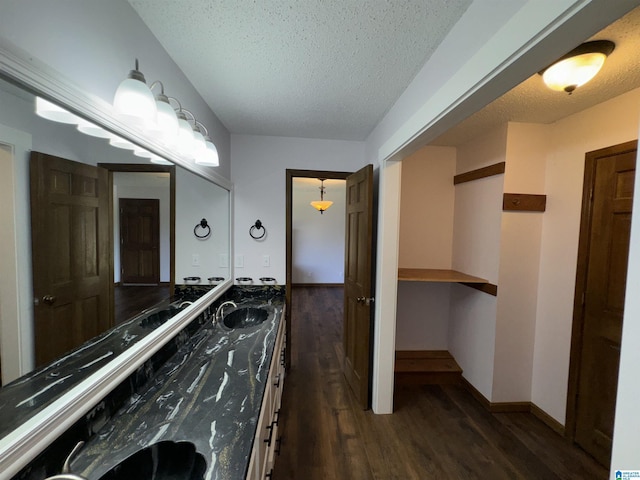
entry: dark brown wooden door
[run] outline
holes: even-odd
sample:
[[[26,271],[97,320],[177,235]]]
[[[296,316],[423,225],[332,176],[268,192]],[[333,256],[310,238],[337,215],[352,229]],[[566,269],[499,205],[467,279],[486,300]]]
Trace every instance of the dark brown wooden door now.
[[[107,170],[32,151],[30,165],[32,246],[36,366],[46,364],[109,328],[111,320],[109,261],[111,246],[109,235],[109,199]]]
[[[344,310],[344,374],[360,405],[365,409],[369,408],[371,349],[370,343],[372,326],[372,270],[373,238],[372,231],[373,209],[373,167],[369,165],[346,178],[346,224],[344,290],[345,301]]]
[[[605,466],[609,466],[611,454],[625,293],[636,157],[635,145],[631,151],[628,147],[610,148],[588,154],[586,168],[592,171],[592,185],[590,225],[588,231],[589,245],[583,310],[584,314],[576,415],[575,441]]]
[[[160,282],[159,263],[159,199],[129,199],[121,198],[119,202],[120,222],[120,234],[121,282],[125,284],[147,284],[156,285]]]

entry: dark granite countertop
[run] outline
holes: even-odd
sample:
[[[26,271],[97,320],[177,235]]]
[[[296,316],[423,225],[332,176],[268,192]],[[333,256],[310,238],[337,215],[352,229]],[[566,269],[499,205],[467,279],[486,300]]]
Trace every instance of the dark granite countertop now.
[[[208,322],[199,329],[158,372],[145,392],[131,398],[128,404],[86,444],[72,464],[72,471],[93,480],[98,480],[109,470],[145,447],[170,442],[191,442],[206,463],[205,479],[240,479],[245,477],[278,328],[282,316],[284,297],[275,297],[268,301],[271,314],[263,323],[252,327],[232,330]],[[258,305],[268,302],[258,296],[244,301],[237,306]],[[140,460],[140,468],[144,468],[144,460]],[[184,460],[183,455],[173,463]]]
[[[127,321],[94,338],[48,365],[33,371],[0,388],[0,438],[5,436],[66,392],[73,386],[85,379],[153,331],[154,328],[181,310],[179,305],[185,297],[172,297],[144,311]],[[166,312],[159,316],[157,312]]]

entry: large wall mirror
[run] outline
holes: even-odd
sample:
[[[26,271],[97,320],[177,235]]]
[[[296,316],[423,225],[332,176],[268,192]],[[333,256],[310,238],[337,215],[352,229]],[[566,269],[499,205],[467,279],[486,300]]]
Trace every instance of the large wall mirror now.
[[[178,165],[155,165],[127,150],[111,146],[107,140],[82,134],[72,125],[49,121],[35,115],[34,87],[3,77],[0,72],[0,195],[2,229],[0,233],[0,363],[3,385],[21,378],[42,364],[36,358],[34,311],[44,299],[43,292],[34,291],[34,272],[52,270],[46,262],[55,262],[60,259],[51,254],[32,258],[32,218],[30,178],[34,175],[29,169],[31,152],[40,152],[46,156],[45,161],[56,158],[83,165],[100,168],[108,172],[111,224],[109,260],[110,310],[109,328],[137,314],[137,310],[117,313],[117,289],[124,286],[157,287],[159,293],[149,296],[147,303],[139,302],[135,308],[141,310],[151,307],[161,298],[174,294],[174,285],[191,284],[208,285],[221,292],[232,284],[229,260],[231,253],[231,183],[219,182],[215,175],[197,174]],[[127,252],[122,242],[128,209],[144,208],[143,204],[155,205],[157,228],[153,258],[149,259],[148,267],[133,271],[127,263]],[[41,410],[38,419],[31,427],[35,432],[43,425],[59,421]],[[12,447],[3,444],[12,442],[13,435],[0,435],[0,451]],[[48,246],[55,243],[50,232],[40,232],[40,236]],[[83,386],[84,391],[91,391],[91,384]],[[90,120],[97,122],[94,114]],[[205,219],[207,227],[201,225]]]

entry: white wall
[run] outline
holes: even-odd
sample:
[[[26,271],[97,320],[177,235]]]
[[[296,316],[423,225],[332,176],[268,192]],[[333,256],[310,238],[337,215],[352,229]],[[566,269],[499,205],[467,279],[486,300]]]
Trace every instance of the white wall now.
[[[451,269],[453,238],[454,184],[456,148],[426,146],[402,161],[402,192],[400,210],[399,249],[399,268],[422,268]],[[448,333],[450,285],[416,282],[399,282],[397,295],[396,334],[396,350],[448,350]]]
[[[294,178],[292,193],[292,282],[308,284],[342,284],[344,280],[345,222],[346,202],[346,180],[325,179],[325,199],[333,201],[333,205],[321,214],[310,205],[311,201],[320,199],[320,180],[305,178]]]
[[[500,261],[499,267],[494,368],[492,402],[506,402],[531,401],[532,370],[535,330],[538,277],[543,213],[535,212],[506,212],[502,213]],[[535,125],[516,123],[507,123],[506,164],[504,179],[504,193],[543,194],[549,128],[545,125]]]
[[[243,135],[232,135],[232,180],[235,186],[234,221],[234,232],[235,254],[243,256],[244,267],[235,269],[233,275],[253,278],[255,284],[260,276],[274,277],[279,284],[285,284],[286,229],[285,225],[286,169],[301,169],[354,172],[367,164],[364,154],[364,142],[357,142]],[[259,242],[249,237],[249,228],[260,218],[267,230],[266,237]],[[270,255],[270,267],[262,267],[263,255]]]
[[[170,181],[168,173],[161,175],[143,172],[113,172],[113,178],[114,196],[113,213],[114,276],[114,282],[120,282],[121,275],[120,262],[120,217],[119,198],[159,199],[159,240],[160,282],[170,282]]]
[[[636,89],[592,108],[566,118],[550,126],[552,133],[550,154],[547,160],[545,191],[547,195],[547,210],[544,215],[538,293],[532,392],[532,401],[563,425],[565,420],[571,331],[581,208],[585,153],[594,150],[621,143],[637,138],[640,109],[640,89]],[[628,279],[628,288],[632,285]]]
[[[214,171],[227,179],[230,175],[230,144],[228,131],[206,105],[194,88],[126,0],[66,0],[63,4],[46,0],[4,0],[1,7],[0,20],[0,40],[8,41],[27,51],[33,58],[56,70],[82,89],[109,103],[113,101],[113,96],[119,84],[133,67],[136,58],[140,59],[140,68],[149,84],[155,80],[162,80],[167,95],[175,97],[206,126],[219,152],[220,166]]]
[[[176,169],[176,212],[181,212],[175,218],[175,284],[184,284],[184,277],[196,276],[201,278],[201,284],[209,284],[208,277],[223,277],[227,280],[230,276],[229,260],[228,256],[230,239],[227,227],[230,223],[230,199],[227,191],[217,186],[213,186],[210,182],[183,169]],[[194,233],[195,226],[199,224],[204,217],[211,229],[211,235],[206,238],[197,238]],[[203,235],[202,229],[198,228],[198,234]],[[194,255],[198,257],[194,263]]]

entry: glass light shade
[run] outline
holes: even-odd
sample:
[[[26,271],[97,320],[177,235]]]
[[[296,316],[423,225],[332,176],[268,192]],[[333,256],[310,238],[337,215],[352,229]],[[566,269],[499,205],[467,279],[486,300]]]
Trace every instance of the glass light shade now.
[[[113,135],[109,132],[101,127],[93,123],[83,119],[79,119],[77,130],[84,134],[95,137],[102,138],[110,139]]]
[[[147,127],[156,124],[157,111],[156,102],[154,96],[145,83],[139,80],[131,78],[128,78],[121,82],[116,91],[114,98],[114,107],[117,113],[121,115],[128,122],[135,125]]]
[[[202,152],[206,149],[206,145],[204,137],[202,133],[195,128],[193,131],[193,153],[196,157]]]
[[[155,164],[164,165],[173,165],[173,163],[157,155],[153,154],[152,155],[151,159],[150,157],[150,162]]]
[[[152,132],[154,136],[158,138],[167,145],[173,145],[176,143],[178,136],[179,123],[175,112],[171,106],[166,102],[158,100],[156,101],[157,111],[157,121],[155,127]]]
[[[193,135],[193,129],[187,120],[183,119],[178,119],[179,126],[178,135],[176,145],[176,147],[179,153],[184,156],[188,156],[192,154],[194,150]]]
[[[59,106],[51,102],[40,97],[36,97],[35,107],[37,115],[48,120],[68,124],[78,124],[81,120],[78,116]]]
[[[216,146],[209,140],[205,140],[206,148],[202,151],[196,153],[195,160],[196,163],[205,166],[219,166],[219,157]]]
[[[332,201],[327,201],[322,200],[318,201],[314,201],[310,202],[310,205],[314,207],[317,210],[321,212],[321,213],[329,208],[333,203]]]
[[[542,75],[546,85],[553,90],[571,92],[576,88],[583,85],[593,78],[601,68],[606,58],[605,53],[587,53],[565,59],[553,65],[545,70]]]
[[[131,142],[123,138],[116,135],[111,135],[109,142],[109,144],[115,147],[130,150],[135,150],[140,148]]]

